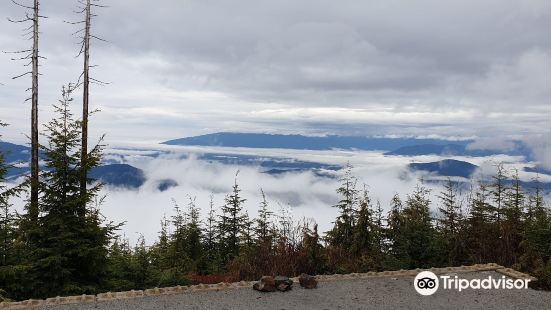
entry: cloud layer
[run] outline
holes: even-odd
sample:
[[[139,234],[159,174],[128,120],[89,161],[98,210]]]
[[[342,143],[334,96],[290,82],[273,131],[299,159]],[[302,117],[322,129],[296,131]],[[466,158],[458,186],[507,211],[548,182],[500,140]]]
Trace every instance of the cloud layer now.
[[[551,27],[551,2],[543,0],[436,1],[426,0],[413,2],[393,1],[279,1],[249,0],[243,1],[165,0],[160,2],[105,1],[109,8],[100,10],[93,31],[110,43],[95,42],[92,51],[93,62],[100,65],[94,72],[95,77],[113,83],[105,88],[94,87],[92,105],[104,111],[96,116],[93,126],[96,135],[107,131],[110,142],[141,139],[152,141],[223,130],[244,131],[367,134],[377,134],[530,137],[536,133],[549,134],[551,63],[551,39],[545,31]],[[61,85],[78,78],[80,61],[74,58],[77,52],[76,40],[70,36],[76,29],[62,21],[78,19],[73,12],[75,1],[51,1],[42,3],[43,12],[50,18],[42,22],[42,54],[49,58],[42,63],[44,75],[41,80],[41,115],[43,120],[48,119]],[[23,71],[20,65],[10,62],[7,55],[1,55],[0,118],[11,123],[5,138],[22,141],[28,125],[28,106],[23,103],[28,80],[11,81],[10,77]],[[2,50],[20,49],[26,45],[19,35],[20,26],[2,20],[0,24],[0,46]],[[6,0],[0,4],[2,15],[17,17],[23,12]]]
[[[322,233],[330,229],[337,213],[336,209],[331,207],[339,200],[336,190],[339,185],[338,178],[320,178],[309,172],[272,175],[262,173],[259,167],[226,165],[197,160],[196,153],[225,151],[235,154],[247,154],[254,151],[260,156],[285,156],[296,159],[343,165],[349,162],[354,166],[354,174],[359,178],[358,187],[362,188],[362,183],[367,183],[374,203],[379,199],[384,210],[388,211],[389,202],[394,193],[399,193],[403,199],[423,179],[429,179],[424,173],[407,172],[407,164],[412,161],[419,162],[429,162],[443,159],[438,156],[420,156],[416,157],[384,156],[378,152],[314,151],[292,151],[286,150],[213,148],[171,147],[173,153],[153,158],[146,156],[146,152],[126,151],[117,150],[116,153],[123,156],[125,161],[145,171],[148,181],[137,191],[128,190],[106,189],[108,195],[102,210],[108,219],[121,222],[126,221],[123,231],[131,240],[135,240],[141,232],[150,243],[155,239],[160,228],[160,219],[165,215],[169,218],[173,213],[173,198],[181,207],[185,207],[190,197],[196,197],[204,218],[208,210],[210,194],[214,196],[215,208],[219,211],[224,202],[225,195],[229,194],[238,170],[238,182],[246,199],[245,208],[250,216],[256,216],[258,207],[261,200],[260,189],[265,191],[272,211],[277,213],[282,207],[290,209],[294,219],[311,218],[318,222]],[[520,158],[504,156],[474,158],[454,157],[459,160],[466,160],[481,167],[480,173],[489,175],[495,172],[495,163],[504,162],[508,171],[517,168],[522,179],[530,180],[535,174],[522,171],[523,164],[519,163]],[[164,192],[158,191],[159,180],[174,179],[179,185]],[[427,186],[432,189],[433,208],[437,206],[437,196],[442,188],[429,182]],[[181,159],[182,152],[192,154],[188,159]],[[542,181],[551,182],[551,177],[544,177]]]

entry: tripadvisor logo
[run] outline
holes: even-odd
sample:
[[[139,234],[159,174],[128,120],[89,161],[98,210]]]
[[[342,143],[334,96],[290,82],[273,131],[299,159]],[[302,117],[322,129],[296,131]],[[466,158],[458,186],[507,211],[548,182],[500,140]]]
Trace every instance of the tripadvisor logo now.
[[[414,287],[417,292],[422,295],[427,296],[434,294],[438,290],[441,283],[442,282],[443,289],[460,291],[467,289],[473,289],[477,290],[482,289],[527,289],[530,279],[513,279],[503,276],[500,278],[495,278],[490,275],[486,278],[482,279],[462,279],[457,276],[444,275],[440,276],[440,280],[433,272],[427,271],[422,271],[414,278]]]
[[[422,271],[415,277],[414,282],[414,286],[417,292],[422,295],[427,296],[434,294],[438,290],[439,284],[438,278],[433,272],[427,271]]]

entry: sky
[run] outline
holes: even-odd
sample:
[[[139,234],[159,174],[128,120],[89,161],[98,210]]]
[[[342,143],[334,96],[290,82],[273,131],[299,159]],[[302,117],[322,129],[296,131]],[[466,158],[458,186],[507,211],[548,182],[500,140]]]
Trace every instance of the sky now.
[[[108,42],[94,41],[92,47],[93,77],[111,84],[103,87],[92,85],[91,107],[102,111],[94,115],[90,125],[94,136],[106,133],[108,143],[139,141],[157,142],[175,138],[222,131],[321,134],[437,136],[446,137],[480,137],[495,144],[508,137],[532,141],[541,158],[551,158],[549,144],[551,105],[551,2],[546,0],[470,0],[452,1],[430,0],[405,1],[245,0],[161,0],[157,1],[101,0],[109,8],[96,8],[92,32]],[[51,0],[42,2],[42,14],[49,17],[41,21],[41,52],[47,59],[42,61],[40,84],[40,122],[52,118],[52,106],[60,96],[61,85],[78,79],[82,61],[78,57],[78,39],[71,35],[79,28],[63,21],[78,21],[77,1]],[[30,84],[30,78],[10,79],[25,71],[23,64],[10,61],[11,55],[1,53],[0,61],[0,119],[11,125],[2,131],[5,140],[24,143],[29,130],[30,108],[25,90]],[[0,1],[0,51],[24,50],[29,44],[21,35],[22,25],[9,23],[4,17],[19,18],[25,11],[8,1]]]

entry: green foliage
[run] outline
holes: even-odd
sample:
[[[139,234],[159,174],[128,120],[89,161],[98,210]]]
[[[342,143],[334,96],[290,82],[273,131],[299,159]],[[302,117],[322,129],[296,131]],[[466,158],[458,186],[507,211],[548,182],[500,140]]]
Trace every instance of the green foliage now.
[[[486,184],[481,183],[478,188],[470,202],[470,212],[467,221],[467,240],[468,250],[470,254],[470,261],[480,263],[494,261],[495,257],[494,253],[497,246],[497,236],[499,236],[499,230],[495,220],[495,209],[488,200],[488,192]]]
[[[534,190],[529,196],[526,209],[524,216],[524,230],[522,234],[522,240],[519,245],[519,252],[520,256],[515,268],[527,272],[535,271],[536,278],[541,276],[541,281],[538,285],[542,287],[551,288],[551,270],[549,267],[549,257],[551,254],[551,212],[545,207],[541,193],[541,189],[539,184],[539,180],[536,179],[536,185]],[[545,262],[547,259],[547,266]]]
[[[244,214],[243,219],[243,223],[241,231],[241,244],[240,251],[249,252],[253,250],[253,246],[254,238],[253,233],[254,235],[254,226],[253,228],[254,222],[250,218],[247,211],[245,211]]]
[[[531,287],[537,289],[551,290],[551,260],[548,260],[546,264],[542,264],[540,265],[535,269],[532,272],[537,279],[537,280],[530,284]]]
[[[197,262],[201,262],[203,257],[202,233],[201,229],[199,216],[200,216],[199,209],[196,205],[195,201],[195,197],[193,198],[189,197],[188,209],[187,218],[187,222],[185,232],[185,241],[186,247],[185,249],[188,256],[192,261]],[[193,269],[200,269],[197,265]]]
[[[108,277],[105,283],[105,289],[112,291],[125,291],[137,288],[133,280],[134,272],[132,261],[133,252],[127,240],[123,240],[119,238],[113,242],[109,250],[108,261]]]
[[[314,224],[312,229],[307,225],[303,232],[303,251],[305,254],[305,260],[303,272],[310,274],[315,274],[322,273],[326,271],[326,258],[324,254],[324,249],[321,243],[320,238],[318,231],[318,225]]]
[[[210,198],[208,216],[206,220],[206,231],[204,237],[204,257],[206,265],[206,272],[220,272],[223,267],[221,260],[221,255],[219,246],[220,244],[220,233],[218,230],[217,216],[214,207],[214,199],[211,194]]]
[[[458,200],[457,186],[449,177],[447,181],[444,185],[443,191],[438,196],[440,203],[438,210],[440,212],[440,216],[437,221],[438,238],[439,246],[439,254],[442,264],[450,266],[460,265],[466,262],[468,259],[466,252],[466,247],[463,236],[464,228],[464,218],[461,204]]]
[[[403,209],[404,227],[403,233],[406,240],[406,251],[410,261],[409,268],[423,268],[430,267],[434,257],[433,239],[435,235],[429,210],[430,201],[428,197],[429,190],[421,186],[417,186],[413,193],[408,195],[405,208]]]
[[[352,175],[352,166],[348,163],[345,168],[344,175],[340,178],[341,186],[336,191],[341,196],[341,200],[337,204],[333,206],[339,210],[339,214],[335,220],[333,229],[327,233],[327,239],[330,245],[334,246],[338,246],[346,248],[350,248],[353,238],[353,233],[356,217],[355,210],[357,203],[357,197],[358,191],[356,188],[357,179]]]
[[[0,303],[3,302],[11,302],[12,300],[7,297],[5,296],[7,296],[7,292],[5,290],[1,289],[0,290]]]
[[[517,263],[520,244],[522,240],[522,233],[523,227],[522,218],[523,216],[525,196],[521,187],[518,175],[518,171],[515,170],[515,173],[512,178],[512,185],[505,194],[505,200],[503,210],[502,234],[501,251],[503,256],[501,261],[506,265],[512,265]]]
[[[179,270],[175,268],[171,268],[162,271],[155,287],[167,287],[180,285],[181,286],[185,286],[193,283],[186,277],[184,273]]]
[[[393,269],[402,269],[409,265],[410,258],[407,252],[407,241],[405,233],[405,220],[403,212],[403,203],[399,195],[395,194],[391,200],[389,213],[387,217],[387,223],[388,227],[387,232],[387,239],[389,244],[388,257],[388,265]]]
[[[232,189],[232,193],[225,198],[225,203],[222,207],[222,215],[220,216],[219,227],[220,248],[222,260],[225,262],[229,262],[236,257],[239,256],[240,246],[240,238],[242,235],[243,230],[247,224],[247,217],[242,211],[244,202],[247,200],[242,198],[240,194],[241,190],[237,182],[237,178],[236,178]]]
[[[355,224],[353,228],[353,241],[351,245],[351,250],[354,254],[359,255],[363,254],[364,251],[371,252],[374,240],[373,231],[374,225],[373,225],[371,209],[371,200],[368,193],[367,188],[364,187],[363,196],[359,204],[359,209],[357,213],[357,219]]]
[[[273,212],[269,210],[269,206],[264,192],[261,188],[261,193],[262,199],[258,213],[258,216],[256,220],[255,234],[257,242],[260,244],[267,244],[271,245],[275,236],[275,233],[273,229],[273,224],[271,221],[272,215],[273,217]]]
[[[33,283],[28,293],[32,297],[46,297],[58,295],[93,293],[100,287],[107,270],[107,262],[108,246],[116,227],[109,224],[105,226],[98,210],[92,205],[102,184],[98,184],[91,186],[83,196],[79,192],[79,178],[83,171],[91,169],[99,164],[103,146],[97,144],[88,155],[88,165],[84,167],[80,165],[80,122],[74,119],[70,109],[72,86],[70,85],[62,90],[62,98],[55,107],[58,117],[47,123],[44,135],[49,144],[41,147],[45,155],[46,168],[41,180],[40,189],[42,195],[40,203],[40,215],[33,229],[40,237],[32,240],[32,246],[27,249],[30,268]]]
[[[17,195],[22,191],[23,187],[9,187],[4,185],[6,181],[5,177],[9,166],[5,161],[5,154],[0,152],[0,289],[0,302],[22,297],[30,284],[27,275],[30,268],[24,262],[24,255],[21,251],[21,247],[19,237],[19,220],[17,215],[11,208],[10,199]],[[0,128],[6,126],[0,121]]]
[[[7,180],[5,178],[10,167],[10,165],[5,162],[5,154],[0,152],[0,269],[0,280],[2,277],[2,270],[9,270],[9,266],[15,262],[16,250],[17,229],[18,219],[17,214],[12,209],[10,199],[18,195],[22,192],[23,188],[22,186],[12,186],[10,187],[5,184]],[[0,128],[7,125],[0,121]]]

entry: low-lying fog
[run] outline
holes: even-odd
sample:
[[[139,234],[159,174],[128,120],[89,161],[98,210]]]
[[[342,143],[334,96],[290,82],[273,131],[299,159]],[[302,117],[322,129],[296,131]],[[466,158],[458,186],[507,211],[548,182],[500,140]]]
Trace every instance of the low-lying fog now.
[[[382,152],[346,151],[319,151],[233,148],[155,146],[147,149],[161,150],[169,152],[157,157],[147,156],[155,152],[134,150],[128,147],[108,150],[107,158],[117,158],[114,154],[123,156],[125,162],[141,169],[146,173],[147,182],[137,190],[105,188],[104,193],[108,195],[101,208],[103,213],[109,220],[126,223],[121,232],[134,243],[141,233],[149,244],[154,242],[160,229],[160,221],[163,216],[170,217],[173,213],[173,199],[184,209],[191,197],[196,197],[196,202],[205,217],[208,210],[210,196],[213,195],[215,206],[219,210],[226,196],[231,190],[237,170],[239,172],[237,179],[242,191],[242,196],[247,199],[245,209],[251,217],[256,216],[261,197],[260,188],[264,190],[272,210],[277,213],[281,208],[289,209],[295,219],[312,218],[319,224],[320,232],[326,232],[332,225],[337,209],[330,207],[338,201],[335,191],[339,184],[337,171],[336,178],[320,177],[311,172],[301,172],[273,175],[262,173],[260,167],[227,165],[199,160],[194,154],[207,153],[227,153],[247,155],[283,157],[322,163],[344,165],[348,162],[354,166],[353,172],[359,179],[358,188],[365,182],[368,186],[374,202],[380,200],[382,207],[387,210],[390,199],[397,191],[403,198],[427,175],[407,171],[407,164],[411,162],[428,162],[444,159],[439,156],[420,156],[416,157],[384,156]],[[492,173],[495,169],[494,165],[499,162],[504,162],[507,169],[519,168],[521,179],[530,180],[535,174],[522,171],[520,163],[522,158],[507,156],[479,157],[450,157],[470,162],[481,167],[477,173]],[[177,186],[162,192],[158,189],[159,180],[171,179],[177,182]],[[432,189],[433,197],[441,190],[438,186],[427,184]],[[551,181],[551,176],[541,176],[542,181]],[[191,154],[189,158],[181,159],[181,154]]]

